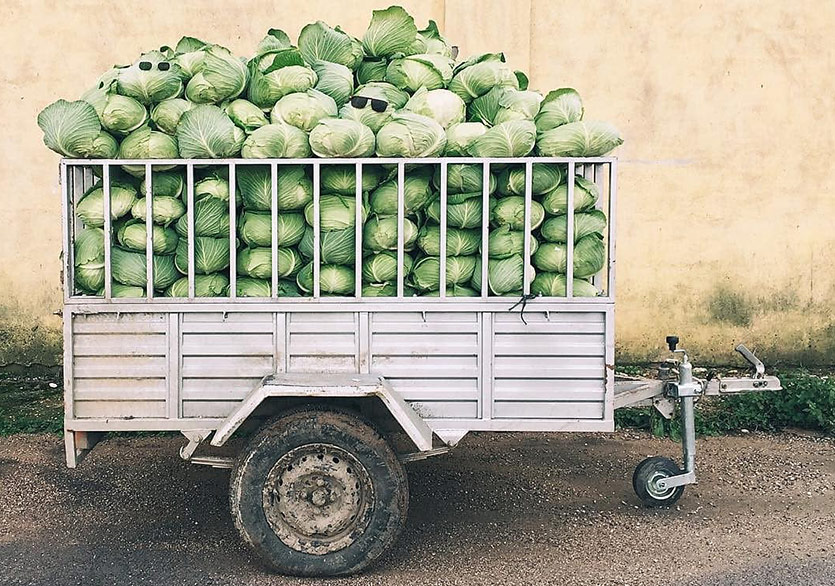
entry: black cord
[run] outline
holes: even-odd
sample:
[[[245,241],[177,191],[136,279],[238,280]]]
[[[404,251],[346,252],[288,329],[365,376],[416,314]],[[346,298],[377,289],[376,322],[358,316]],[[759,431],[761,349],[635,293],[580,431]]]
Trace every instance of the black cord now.
[[[512,306],[507,310],[511,313],[515,308],[521,304],[520,317],[522,321],[525,325],[528,325],[524,317],[524,313],[526,308],[526,305],[529,300],[535,299],[539,295],[535,294],[522,294],[519,300]]]

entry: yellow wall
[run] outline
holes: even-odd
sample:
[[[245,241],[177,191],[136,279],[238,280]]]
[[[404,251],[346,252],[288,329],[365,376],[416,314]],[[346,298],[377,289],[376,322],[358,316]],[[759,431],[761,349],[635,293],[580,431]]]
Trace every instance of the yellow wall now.
[[[829,160],[835,146],[832,37],[835,30],[835,4],[824,0],[788,3],[720,2],[497,0],[400,1],[422,23],[432,17],[465,55],[490,50],[504,50],[513,66],[529,71],[533,89],[574,86],[584,98],[587,118],[613,121],[627,138],[620,155],[617,278],[619,359],[629,361],[657,357],[666,333],[679,333],[700,359],[726,360],[735,341],[751,342],[773,360],[833,363],[835,354],[835,228],[835,172]],[[5,0],[0,7],[0,33],[5,51],[0,74],[0,136],[5,142],[0,159],[0,364],[10,361],[49,361],[56,347],[58,322],[50,313],[59,308],[60,207],[56,177],[57,156],[44,147],[34,118],[44,106],[60,97],[75,98],[110,64],[131,61],[142,50],[175,42],[183,33],[218,41],[240,55],[249,55],[268,27],[280,27],[295,37],[303,24],[320,18],[361,36],[373,10],[391,3],[368,1],[210,1],[121,3]]]

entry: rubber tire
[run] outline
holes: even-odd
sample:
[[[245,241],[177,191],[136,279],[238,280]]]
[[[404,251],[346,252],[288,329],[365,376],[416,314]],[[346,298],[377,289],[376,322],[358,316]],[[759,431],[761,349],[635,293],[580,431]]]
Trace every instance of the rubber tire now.
[[[282,574],[311,577],[347,575],[362,571],[382,556],[395,542],[404,528],[408,511],[408,481],[404,467],[388,444],[370,425],[355,414],[345,411],[309,407],[287,413],[265,425],[242,452],[232,473],[230,487],[230,504],[235,524],[244,540],[251,546],[267,567]],[[365,531],[351,544],[338,551],[317,555],[297,551],[284,544],[271,528],[263,511],[262,492],[267,475],[277,461],[290,450],[309,443],[330,443],[348,451],[364,465],[368,472],[374,489],[374,510]]]
[[[652,476],[660,471],[667,477],[683,474],[677,464],[669,458],[657,456],[643,460],[635,469],[632,482],[635,493],[645,506],[652,507],[666,507],[675,504],[681,497],[684,491],[684,486],[675,487],[671,496],[664,499],[657,498],[649,492],[647,487]]]

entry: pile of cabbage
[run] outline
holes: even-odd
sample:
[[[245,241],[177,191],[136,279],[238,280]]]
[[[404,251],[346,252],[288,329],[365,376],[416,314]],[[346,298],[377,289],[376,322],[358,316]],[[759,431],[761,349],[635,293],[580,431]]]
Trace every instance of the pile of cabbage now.
[[[509,68],[502,53],[483,54],[456,63],[457,50],[441,35],[433,20],[421,31],[403,7],[375,11],[362,40],[320,21],[303,27],[295,46],[283,31],[271,28],[250,59],[239,58],[222,46],[184,36],[176,45],[145,53],[130,65],[113,67],[76,101],[58,100],[37,116],[47,147],[68,158],[147,159],[261,159],[403,157],[589,157],[606,155],[623,142],[611,124],[585,120],[581,97],[570,87],[543,94],[529,89],[526,74]],[[448,165],[446,221],[446,283],[440,280],[440,166],[408,164],[404,181],[404,277],[406,295],[437,296],[443,285],[450,296],[474,296],[481,292],[482,198],[485,178],[489,189],[488,289],[491,295],[521,295],[525,270],[530,276],[532,294],[565,296],[567,247],[573,245],[574,296],[598,295],[590,279],[605,266],[605,215],[596,208],[600,189],[582,176],[568,177],[566,165],[534,163],[532,180],[530,266],[524,262],[525,165],[492,165],[487,179],[480,164],[452,163]],[[272,296],[272,179],[269,165],[239,165],[232,194],[226,165],[203,164],[194,170],[194,265],[196,296],[227,296],[230,288],[230,204],[236,207],[235,244],[238,296]],[[397,273],[397,166],[364,164],[361,180],[362,199],[357,203],[355,165],[322,164],[320,178],[320,287],[322,295],[355,295],[356,207],[360,206],[362,296],[395,296]],[[279,297],[313,294],[313,181],[311,165],[278,166],[277,261]],[[189,251],[185,170],[182,166],[160,164],[152,167],[153,289],[171,297],[188,296]],[[146,166],[127,164],[111,168],[112,290],[115,297],[143,297],[146,286]],[[76,201],[75,212],[84,226],[74,235],[74,286],[79,294],[101,295],[104,287],[104,190],[99,180]],[[574,181],[574,243],[567,243],[567,182]]]

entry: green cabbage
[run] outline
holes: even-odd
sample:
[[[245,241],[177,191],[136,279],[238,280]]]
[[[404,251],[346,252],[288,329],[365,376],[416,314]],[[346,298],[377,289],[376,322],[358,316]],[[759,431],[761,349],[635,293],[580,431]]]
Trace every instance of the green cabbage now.
[[[124,285],[143,287],[147,285],[147,261],[144,253],[125,250],[119,247],[113,247],[111,251],[111,266],[113,279]],[[153,268],[154,290],[164,290],[176,281],[180,276],[175,265],[175,257],[171,255],[153,255]]]
[[[440,290],[440,258],[432,256],[428,256],[417,261],[413,267],[410,284],[421,291],[434,290]],[[446,285],[465,285],[472,279],[476,264],[476,256],[449,256],[446,260]]]
[[[186,97],[191,101],[197,103],[218,104],[225,101],[234,99],[243,93],[247,86],[249,75],[246,64],[240,59],[231,54],[229,50],[218,45],[213,45],[206,50],[200,71],[193,76],[186,87]]]
[[[532,168],[532,195],[536,196],[544,194],[555,189],[562,180],[564,173],[560,165],[548,163],[533,163]],[[525,167],[514,165],[504,169],[498,177],[498,192],[503,195],[525,195],[525,186],[526,174]]]
[[[609,123],[580,121],[568,123],[540,133],[537,140],[537,151],[540,156],[553,157],[596,157],[605,155],[623,143],[623,139],[617,129]]]
[[[181,74],[177,65],[172,65],[166,70],[159,69],[159,64],[166,62],[165,56],[158,51],[153,51],[143,55],[130,66],[119,70],[117,81],[117,90],[119,94],[133,98],[146,105],[177,97],[182,93],[183,89]],[[140,66],[143,62],[152,64],[149,69],[144,69]]]
[[[117,236],[117,240],[121,246],[127,249],[143,252],[146,252],[146,242],[147,230],[144,221],[132,220],[125,223],[118,229]],[[177,233],[172,229],[154,225],[152,230],[153,248],[153,252],[160,255],[173,254],[176,249],[178,238]]]
[[[481,242],[481,232],[477,230],[460,229],[448,227],[446,238],[446,254],[450,256],[465,256],[474,254],[479,249]],[[416,242],[418,247],[426,254],[430,256],[437,256],[441,255],[440,246],[440,226],[428,224],[421,228]]]
[[[278,209],[280,213],[291,210],[301,210],[312,200],[313,187],[312,182],[303,166],[297,165],[278,165],[277,170],[277,183]],[[271,211],[272,191],[271,172],[269,166],[255,165],[244,165],[238,167],[236,178],[241,193],[244,206],[249,210]]]
[[[383,251],[368,256],[363,260],[362,271],[362,277],[364,282],[369,283],[383,283],[397,280],[397,253],[393,251]],[[414,259],[408,254],[404,254],[403,261],[403,272],[404,278],[408,276],[412,270],[414,263]]]
[[[391,57],[399,53],[407,53],[410,47],[417,37],[417,28],[412,17],[401,6],[392,6],[384,10],[375,10],[372,14],[372,20],[362,40],[362,44],[365,54],[371,57]]]
[[[579,212],[574,214],[574,242],[578,241],[582,238],[590,234],[595,234],[602,238],[607,224],[605,215],[599,210],[593,210],[589,212]],[[541,230],[541,234],[544,239],[551,242],[559,242],[563,243],[567,241],[567,215],[561,215],[550,218],[543,223]]]
[[[469,155],[467,150],[474,140],[484,134],[489,129],[485,125],[479,122],[462,122],[462,123],[450,125],[446,130],[447,140],[447,145],[444,155],[452,157],[465,157]]]
[[[185,214],[185,207],[180,198],[164,196],[152,197],[152,213],[153,223],[165,226],[169,225]],[[147,209],[146,201],[145,197],[137,199],[131,209],[131,213],[133,217],[145,221]]]
[[[234,124],[246,132],[249,133],[269,123],[265,114],[258,106],[244,99],[236,99],[225,106],[224,111]]]
[[[249,246],[271,246],[272,240],[272,213],[245,211],[239,218],[238,233],[242,241]],[[277,241],[279,247],[286,247],[295,246],[301,239],[305,231],[306,224],[302,213],[285,212],[277,214]]]
[[[515,255],[524,255],[524,231],[520,230],[512,230],[510,225],[504,225],[491,231],[488,240],[488,254],[490,258],[502,259]],[[530,254],[533,255],[536,251],[538,247],[538,242],[532,233],[530,236]]]
[[[406,157],[410,158],[429,157],[440,155],[444,151],[446,144],[446,135],[443,128],[433,119],[416,114],[406,113],[392,114],[390,121],[384,124],[377,133],[376,154],[381,157]]]
[[[195,273],[209,274],[221,271],[229,267],[230,262],[229,237],[204,237],[198,236],[194,238]],[[186,238],[180,238],[176,249],[175,260],[177,270],[184,274],[188,274],[188,242]]]
[[[321,232],[320,237],[320,258],[322,263],[329,264],[353,264],[355,259],[355,248],[356,236],[354,227],[346,229]],[[314,254],[313,241],[313,228],[308,226],[298,246],[299,251],[307,260],[312,260]]]
[[[307,134],[298,128],[288,124],[269,124],[254,130],[244,141],[241,153],[244,158],[306,158],[310,153]]]
[[[269,280],[249,278],[239,276],[236,280],[236,295],[239,297],[271,297],[271,283]]]
[[[529,120],[513,120],[496,125],[472,141],[468,147],[468,153],[473,156],[482,158],[525,157],[532,151],[536,143],[536,128],[533,122]]]
[[[304,92],[300,92],[288,94],[279,99],[271,110],[270,119],[273,124],[288,124],[296,127],[306,132],[310,132],[320,121],[326,118],[335,118],[338,114],[338,108],[333,98],[315,89],[311,89]]]
[[[452,79],[452,59],[436,54],[419,54],[393,59],[388,65],[386,72],[386,81],[399,88],[415,94],[421,89],[430,90],[445,88]]]
[[[396,250],[398,245],[398,236],[397,232],[398,218],[393,216],[384,217],[372,216],[364,226],[363,239],[364,248],[376,252],[387,250]],[[404,250],[410,250],[416,241],[418,233],[418,227],[408,218],[404,218]]]
[[[119,146],[118,157],[125,159],[175,159],[179,157],[177,140],[173,137],[164,133],[150,130],[146,125],[134,131],[124,138]],[[145,173],[145,165],[123,165],[122,169],[136,177],[143,177]],[[153,169],[157,171],[164,171],[174,168],[174,165],[154,165]]]
[[[489,292],[494,295],[521,295],[523,286],[523,272],[524,262],[521,255],[513,255],[503,259],[488,259],[488,282]],[[482,286],[482,277],[481,258],[477,257],[476,263],[471,284],[476,291],[481,292]],[[528,264],[528,272],[531,279],[535,278],[535,270]]]
[[[322,21],[318,21],[302,28],[298,40],[299,51],[306,63],[313,65],[319,62],[332,62],[353,70],[357,68],[363,57],[363,48],[361,43],[344,32],[338,27],[332,28]]]
[[[525,222],[525,198],[521,196],[507,196],[499,199],[491,212],[491,223],[495,226],[509,225],[512,230],[524,230]],[[531,205],[529,223],[532,230],[536,229],[543,221],[545,213],[542,205],[536,201],[531,201]]]
[[[573,264],[574,276],[578,278],[592,276],[601,270],[605,263],[606,250],[603,242],[598,234],[590,234],[578,240],[574,246],[574,260]],[[567,252],[565,243],[542,242],[533,258],[533,264],[542,271],[565,274],[567,267]]]
[[[580,176],[575,176],[574,205],[574,210],[583,210],[588,209],[594,206],[600,197],[599,189],[596,184]],[[562,183],[546,194],[542,201],[542,204],[546,212],[550,215],[558,215],[567,213],[567,193],[568,189],[566,183]]]
[[[560,126],[582,120],[584,110],[581,98],[573,88],[562,88],[548,93],[540,106],[540,110],[535,119],[536,126],[539,133],[554,129]]]
[[[338,106],[341,106],[349,100],[354,91],[354,78],[351,70],[343,64],[320,60],[312,63],[311,66],[318,78],[315,89],[331,97]]]
[[[152,121],[160,131],[170,135],[175,135],[177,127],[183,114],[195,107],[195,104],[187,100],[179,98],[172,98],[163,101],[153,106],[150,117]]]
[[[345,295],[354,294],[355,274],[353,269],[345,266],[339,265],[323,264],[320,268],[319,282],[321,295]],[[313,294],[313,263],[309,263],[300,270],[295,280],[301,290],[308,294]]]
[[[183,113],[176,128],[176,135],[181,157],[186,159],[197,158],[227,158],[235,156],[240,152],[243,139],[243,132],[236,126],[232,120],[221,108],[211,105],[199,105]]]
[[[244,248],[238,251],[236,262],[238,274],[245,275],[256,278],[269,279],[272,275],[272,252],[270,247],[255,247],[253,248]],[[298,252],[293,248],[278,248],[278,277],[292,277],[301,269],[302,259]]]
[[[544,272],[536,275],[531,284],[531,293],[537,295],[560,297],[566,296],[566,275],[552,272]],[[575,278],[573,281],[573,295],[576,297],[594,297],[599,295],[597,288],[586,280]]]
[[[75,209],[76,215],[89,227],[104,227],[104,193],[101,183],[97,183],[82,196]],[[129,184],[112,181],[110,191],[110,212],[112,220],[116,220],[128,214],[137,200],[137,194],[135,188]]]
[[[434,195],[430,185],[431,179],[431,170],[409,172],[404,178],[404,208],[407,215],[424,210]],[[398,210],[398,179],[392,179],[383,183],[370,194],[370,206],[371,212],[381,216],[396,215]]]
[[[194,236],[222,237],[228,235],[230,218],[228,203],[215,197],[207,197],[195,201],[194,210]],[[188,238],[188,217],[186,213],[175,223],[175,228],[178,235],[184,238]]]
[[[321,193],[328,194],[356,195],[356,169],[354,165],[326,165],[321,167],[320,176]],[[363,165],[362,170],[361,189],[363,193],[374,190],[380,183],[385,173],[378,165]]]
[[[195,275],[195,297],[221,297],[227,295],[229,284],[228,276],[218,273],[204,275],[198,274]],[[182,277],[173,283],[165,292],[165,296],[170,297],[184,298],[188,297],[189,289],[189,284],[188,277]]]
[[[348,157],[361,158],[373,155],[375,147],[375,136],[370,128],[358,121],[329,118],[322,118],[311,131],[309,137],[309,144],[312,151],[317,157],[339,157],[344,158]]]
[[[37,122],[44,134],[43,140],[45,145],[55,152],[65,157],[80,158],[90,156],[94,149],[94,142],[102,132],[101,124],[97,113],[93,106],[85,101],[70,102],[63,100],[59,100],[48,106],[38,114]]]
[[[336,195],[325,195],[320,198],[320,230],[324,232],[336,230],[340,230],[353,227],[356,223],[356,201],[355,197]],[[305,208],[304,213],[305,219],[309,225],[314,226],[314,221],[313,213],[315,204],[311,202]],[[364,219],[365,215],[364,210],[362,210]]]

